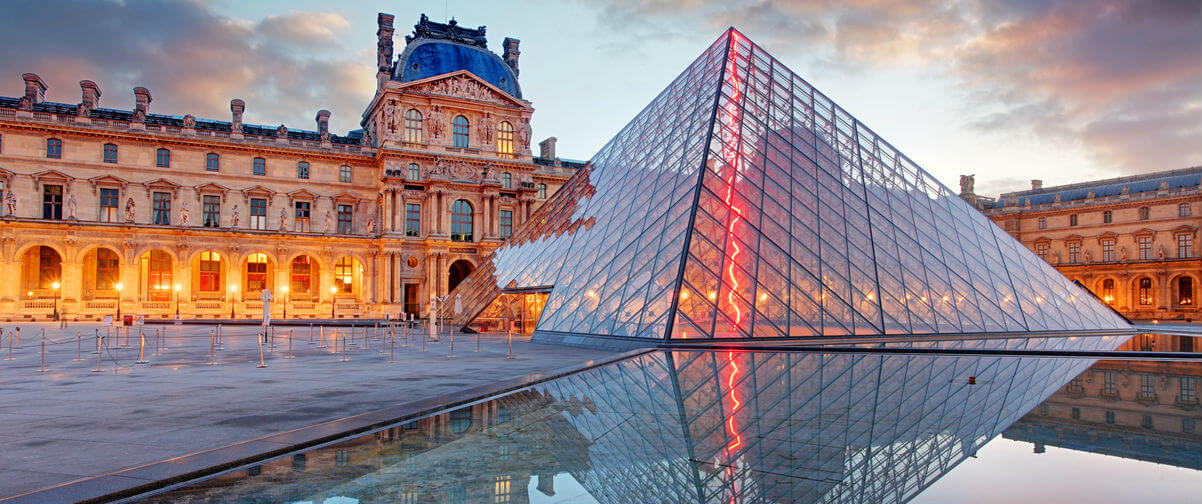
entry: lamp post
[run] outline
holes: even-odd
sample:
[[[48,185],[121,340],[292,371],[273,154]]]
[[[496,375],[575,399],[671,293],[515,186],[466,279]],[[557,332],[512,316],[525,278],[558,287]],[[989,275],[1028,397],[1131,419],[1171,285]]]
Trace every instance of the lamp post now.
[[[331,319],[335,318],[335,295],[337,291],[337,286],[330,286],[331,298]]]
[[[230,318],[231,320],[235,319],[235,296],[237,289],[237,285],[230,285],[230,301],[231,307]]]
[[[174,288],[175,306],[175,316],[177,320],[180,318],[179,301],[179,292],[181,288],[181,284],[174,284],[173,290]]]
[[[57,281],[52,283],[52,287],[54,291],[53,317],[55,321],[59,321],[59,314],[57,308],[57,303],[59,296],[61,284]]]
[[[123,283],[117,283],[113,286],[117,294],[116,305],[116,319],[113,324],[119,324],[121,316],[120,309],[121,311],[121,292],[123,288]]]
[[[288,298],[289,286],[285,284],[285,285],[281,286],[280,291],[284,294],[283,305],[283,319],[287,319],[287,312]]]

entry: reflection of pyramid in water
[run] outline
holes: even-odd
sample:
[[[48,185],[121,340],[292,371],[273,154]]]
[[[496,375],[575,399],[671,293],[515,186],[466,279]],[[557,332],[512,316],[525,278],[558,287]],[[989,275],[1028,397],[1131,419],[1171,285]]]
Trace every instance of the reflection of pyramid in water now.
[[[559,339],[575,334],[647,339],[742,338],[787,338],[804,336],[957,333],[999,333],[1122,328],[1127,323],[1031,253],[899,152],[732,28],[714,43],[593,158],[460,288],[466,311],[456,322],[465,326],[505,289],[542,288],[551,290],[536,330],[536,338]]]

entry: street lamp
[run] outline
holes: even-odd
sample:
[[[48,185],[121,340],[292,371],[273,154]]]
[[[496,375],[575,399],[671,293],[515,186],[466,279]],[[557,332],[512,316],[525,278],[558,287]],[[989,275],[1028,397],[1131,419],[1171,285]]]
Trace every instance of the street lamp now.
[[[113,286],[117,293],[116,308],[116,320],[113,322],[118,325],[120,320],[121,314],[120,315],[121,304],[121,292],[123,288],[122,283],[117,283]]]
[[[177,321],[180,317],[179,302],[179,297],[178,299],[180,288],[181,290],[181,285],[177,283],[174,286],[175,308],[175,314]]]
[[[283,305],[283,320],[287,318],[288,294],[289,288],[286,284],[281,286],[280,290],[284,294]]]
[[[55,321],[59,321],[59,314],[57,308],[57,302],[59,297],[61,284],[58,282],[53,282],[52,287],[55,292],[53,308],[53,317]]]
[[[230,285],[230,303],[231,307],[230,318],[231,320],[235,319],[235,294],[237,290],[237,285]]]
[[[337,291],[337,286],[330,286],[331,298],[331,318],[333,319],[335,316],[335,295]]]

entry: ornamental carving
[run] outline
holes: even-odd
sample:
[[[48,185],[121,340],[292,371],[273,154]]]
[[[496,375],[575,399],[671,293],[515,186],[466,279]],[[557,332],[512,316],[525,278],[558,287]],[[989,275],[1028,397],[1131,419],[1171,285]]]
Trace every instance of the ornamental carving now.
[[[184,116],[182,123],[183,128],[195,128],[196,122],[195,117],[190,114]]]
[[[382,138],[387,140],[399,138],[401,126],[399,122],[399,116],[396,101],[389,101],[384,108],[382,115]]]
[[[428,127],[431,138],[434,140],[440,139],[445,131],[446,116],[441,110],[439,106],[435,105],[429,114],[428,120]]]
[[[529,149],[529,144],[532,134],[530,125],[527,119],[520,120],[516,129],[518,148],[519,151],[524,151]]]
[[[419,92],[486,101],[496,101],[498,98],[495,92],[471,78],[460,75],[452,78],[441,80],[419,88]]]

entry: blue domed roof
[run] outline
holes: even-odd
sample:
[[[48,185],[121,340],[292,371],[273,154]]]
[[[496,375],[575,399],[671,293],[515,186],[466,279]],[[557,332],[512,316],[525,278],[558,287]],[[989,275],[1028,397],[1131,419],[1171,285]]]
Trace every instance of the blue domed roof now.
[[[511,95],[520,99],[522,95],[514,72],[501,58],[486,49],[444,40],[415,40],[408,45],[398,61],[392,78],[404,82],[414,81],[462,70],[466,70]]]

